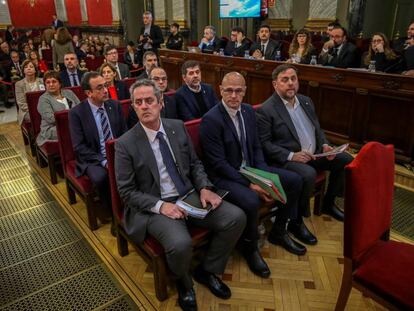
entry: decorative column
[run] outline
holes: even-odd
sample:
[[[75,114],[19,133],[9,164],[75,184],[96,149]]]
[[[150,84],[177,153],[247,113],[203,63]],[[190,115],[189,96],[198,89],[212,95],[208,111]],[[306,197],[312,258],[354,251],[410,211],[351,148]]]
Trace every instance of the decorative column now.
[[[87,26],[88,24],[88,18],[87,11],[86,0],[80,0],[81,16],[82,22],[82,26]]]
[[[349,17],[349,36],[352,37],[361,36],[362,38],[362,32],[365,14],[365,10],[367,1],[365,0],[351,0],[350,4]]]
[[[155,17],[154,23],[162,28],[167,27],[168,23],[166,13],[166,9],[167,5],[165,0],[154,0],[154,10],[153,14]]]
[[[67,22],[68,20],[67,16],[66,7],[64,1],[65,0],[55,0],[56,16],[57,14],[58,19],[63,20],[61,21]]]
[[[290,31],[292,28],[292,16],[293,0],[283,0],[285,1],[269,0],[268,3],[268,22],[272,30]]]
[[[173,20],[174,22],[179,24],[180,28],[188,28],[188,16],[189,18],[188,12],[188,8],[185,0],[179,0],[177,1],[173,1],[173,9],[172,7],[173,15]]]
[[[309,16],[307,22],[305,26],[308,30],[316,32],[317,31],[325,31],[328,24],[336,20],[338,0],[310,0],[309,11]]]
[[[120,6],[120,1],[118,0],[111,0],[112,14],[112,26],[117,27],[121,26],[120,18],[120,14],[119,10]]]
[[[3,2],[0,2],[0,29],[6,29],[7,25],[10,25],[11,23],[10,13],[7,1]]]

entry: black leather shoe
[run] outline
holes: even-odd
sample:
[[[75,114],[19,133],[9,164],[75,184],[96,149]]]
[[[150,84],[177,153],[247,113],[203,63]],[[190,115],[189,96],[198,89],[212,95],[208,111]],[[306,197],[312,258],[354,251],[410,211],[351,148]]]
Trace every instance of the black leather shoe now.
[[[305,246],[295,241],[289,236],[288,232],[283,233],[281,234],[277,234],[271,231],[268,237],[268,241],[273,244],[282,246],[283,247],[288,251],[296,255],[303,255],[305,254],[307,250]]]
[[[335,204],[332,204],[331,206],[327,208],[323,207],[322,209],[322,213],[332,216],[334,218],[339,221],[344,221],[344,214],[342,210]]]
[[[251,271],[255,274],[263,278],[268,278],[270,275],[270,271],[267,264],[266,263],[260,253],[256,245],[256,247],[250,252],[246,250],[243,251],[243,256],[245,259]]]
[[[197,311],[197,306],[195,293],[193,288],[187,290],[177,283],[178,299],[179,306],[180,306],[182,310],[187,311]]]
[[[231,296],[231,291],[229,287],[225,284],[224,284],[220,278],[219,278],[214,274],[204,270],[201,266],[202,265],[199,265],[194,272],[194,278],[197,282],[202,284],[208,287],[209,289],[216,297],[224,299],[229,299]]]
[[[293,234],[295,238],[296,238],[302,242],[309,245],[313,245],[317,244],[317,239],[309,230],[303,222],[299,224],[296,223],[292,221],[290,221],[288,227],[288,231]]]

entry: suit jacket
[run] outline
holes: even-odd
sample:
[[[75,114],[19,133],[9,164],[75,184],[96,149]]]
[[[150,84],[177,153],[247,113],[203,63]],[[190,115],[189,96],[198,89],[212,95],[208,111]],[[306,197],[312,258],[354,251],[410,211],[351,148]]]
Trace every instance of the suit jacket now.
[[[203,159],[209,176],[214,183],[220,179],[225,179],[235,181],[248,187],[250,182],[238,172],[242,162],[242,147],[234,124],[225,108],[223,103],[219,103],[204,115],[200,127],[199,133],[204,157]],[[248,149],[249,166],[265,170],[270,170],[265,162],[262,149],[258,136],[256,126],[256,118],[254,110],[249,104],[241,104],[241,112],[245,125],[247,149]]]
[[[106,159],[100,152],[101,144],[100,146],[99,134],[92,111],[88,102],[88,100],[85,100],[69,111],[69,124],[72,142],[76,158],[76,176],[78,177],[84,174],[89,165],[101,165],[101,162]],[[105,109],[108,115],[109,121],[114,138],[117,138],[123,134],[127,130],[124,118],[122,112],[122,106],[116,101],[110,99],[104,102]]]
[[[267,161],[270,165],[283,165],[287,160],[290,152],[297,152],[301,151],[301,147],[298,135],[285,105],[277,93],[274,93],[271,97],[267,99],[257,111],[257,126],[260,140],[262,144],[265,157]],[[314,126],[315,127],[316,153],[322,152],[322,145],[329,143],[325,137],[324,133],[320,126],[314,107],[312,100],[308,97],[298,94],[296,95],[302,108]]]
[[[52,21],[51,25],[56,29],[57,29],[64,26],[63,22],[61,20],[57,19],[56,21]]]
[[[236,43],[237,42],[229,41],[228,41],[224,50],[224,54],[229,56],[233,56],[244,57],[245,52],[246,50],[249,51],[251,43],[249,39],[245,38],[242,41],[241,46],[237,47],[238,48],[235,47]]]
[[[115,80],[114,83],[118,99],[119,100],[125,100],[130,99],[130,94],[126,84],[123,81]],[[110,96],[109,92],[108,95]]]
[[[124,135],[118,139],[115,145],[115,165],[116,179],[120,196],[125,203],[124,224],[126,231],[130,236],[135,238],[137,243],[141,243],[145,239],[147,222],[151,213],[151,208],[161,199],[160,186],[160,177],[155,157],[149,142],[147,136],[140,123],[138,123]],[[169,119],[162,119],[164,129],[167,135],[180,173],[186,186],[193,187],[198,191],[205,187],[211,187],[213,186],[207,177],[201,162],[197,157],[188,134],[182,121]]]
[[[269,41],[265,51],[264,59],[267,60],[275,60],[276,54],[277,51],[281,51],[282,47],[282,43],[280,41],[272,40],[274,39],[269,39]],[[253,43],[250,49],[250,55],[251,55],[257,50],[261,50],[261,41]]]
[[[47,91],[40,96],[37,109],[41,117],[40,131],[36,139],[37,144],[40,146],[50,140],[57,140],[57,136],[55,120],[54,115],[55,112],[67,109],[65,105],[59,102],[51,95]],[[61,92],[63,96],[68,100],[69,108],[76,106],[80,102],[77,96],[70,90],[62,89]]]
[[[340,50],[339,55],[333,57],[334,48],[329,49],[327,53],[321,53],[319,57],[319,63],[325,66],[330,66],[342,68],[352,68],[359,67],[360,63],[360,58],[358,54],[358,51],[355,45],[349,42],[345,42]]]
[[[32,91],[29,85],[26,80],[27,79],[23,79],[21,80],[16,82],[15,87],[15,94],[16,102],[18,106],[18,121],[20,125],[22,124],[24,120],[29,120],[28,107],[26,97],[26,93]],[[36,78],[36,87],[35,91],[39,91],[41,87],[44,90],[43,80],[40,78]]]
[[[132,61],[131,55],[129,53],[127,49],[124,54],[124,61],[128,66],[130,70],[134,69],[132,66],[133,62]],[[135,64],[141,65],[142,63],[142,55],[141,51],[135,50],[134,53],[133,57],[134,63]]]
[[[178,119],[177,115],[177,111],[175,98],[174,95],[165,95],[165,93],[163,97],[164,99],[164,106],[160,113],[162,118],[171,119]],[[137,115],[132,106],[130,104],[129,108],[127,124],[129,129],[133,127],[137,124],[139,120]]]
[[[142,72],[138,75],[137,80],[142,79],[148,79],[149,77],[147,72],[144,68],[143,72]]]
[[[184,42],[182,35],[179,33],[178,32],[175,36],[171,34],[170,35],[167,40],[166,47],[166,48],[176,50],[181,50],[183,45],[183,40]]]
[[[127,65],[123,63],[118,62],[117,64],[119,68],[119,70],[121,74],[120,80],[121,79],[130,78],[130,73],[128,65]]]
[[[204,43],[200,43],[199,46],[202,52],[204,53],[208,53],[212,54],[213,52],[217,52],[222,48],[222,44],[221,40],[217,37],[216,36],[211,44],[209,43],[208,45]]]
[[[161,28],[158,25],[152,24],[150,30],[150,34],[149,34],[153,42],[152,45],[152,50],[157,53],[158,49],[159,49],[161,44],[164,43],[164,40]],[[140,35],[143,35],[145,30],[145,26],[143,27],[142,27],[140,31]],[[141,44],[140,42],[137,43]]]
[[[176,91],[175,96],[177,107],[178,118],[184,121],[188,121],[194,119],[201,118],[202,116],[198,106],[197,101],[192,91],[188,87],[187,85],[183,85]],[[217,102],[217,97],[213,89],[209,84],[201,83],[201,91],[203,95],[203,98],[208,110],[212,108]]]
[[[60,72],[60,77],[62,81],[63,87],[70,87],[72,86],[70,82],[70,78],[68,73],[67,70],[64,70]],[[78,76],[79,83],[81,83],[81,79],[82,79],[84,72],[78,69],[77,68],[76,72]]]

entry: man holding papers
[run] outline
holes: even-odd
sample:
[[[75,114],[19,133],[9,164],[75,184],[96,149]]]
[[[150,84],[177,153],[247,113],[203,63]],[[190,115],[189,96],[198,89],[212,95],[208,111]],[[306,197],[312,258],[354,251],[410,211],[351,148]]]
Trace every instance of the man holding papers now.
[[[335,204],[335,197],[342,196],[344,184],[344,167],[353,160],[352,156],[344,152],[323,157],[318,157],[319,153],[331,151],[333,149],[329,144],[320,126],[311,98],[298,94],[299,85],[296,68],[292,65],[287,64],[276,67],[272,74],[272,82],[275,92],[257,111],[257,123],[259,135],[263,148],[264,154],[268,164],[284,168],[297,173],[302,176],[303,184],[303,192],[299,204],[299,213],[303,216],[310,216],[309,199],[313,194],[317,170],[329,170],[330,172],[328,188],[324,199],[322,211],[339,220],[343,220],[343,213]]]
[[[160,119],[160,113],[163,107],[161,92],[152,80],[142,79],[131,85],[131,95],[132,105],[138,116],[139,122],[116,142],[115,167],[116,177],[119,193],[125,204],[124,225],[127,232],[136,243],[142,243],[148,233],[161,243],[165,251],[167,262],[170,269],[177,277],[178,301],[183,310],[198,310],[190,271],[192,253],[192,241],[187,228],[187,224],[208,228],[211,232],[211,242],[201,264],[195,269],[194,276],[196,281],[207,286],[215,296],[225,299],[230,298],[232,291],[215,275],[223,273],[228,259],[245,226],[245,215],[238,207],[222,200],[220,196],[212,191],[213,186],[208,179],[203,167],[194,150],[182,120]],[[192,188],[196,191],[203,207],[211,206],[211,210],[204,219],[188,217],[186,211],[174,203],[181,197],[185,196]]]
[[[261,204],[261,200],[269,202],[273,200],[271,194],[255,183],[249,181],[240,171],[244,166],[278,174],[287,196],[287,205],[280,204],[278,209],[275,223],[269,235],[269,242],[280,245],[294,254],[301,255],[305,254],[306,248],[291,238],[286,229],[289,219],[297,219],[297,202],[302,189],[301,177],[295,173],[280,169],[270,167],[265,163],[260,143],[257,134],[255,112],[251,106],[242,102],[246,89],[245,81],[242,75],[236,72],[229,72],[223,79],[220,89],[222,97],[222,101],[205,114],[200,125],[200,138],[207,172],[215,185],[219,188],[229,190],[228,200],[243,209],[247,217],[246,227],[242,236],[242,253],[252,271],[262,277],[269,277],[270,271],[257,248],[258,234],[258,210]],[[314,245],[317,240],[301,221],[301,230],[295,230],[301,240]]]

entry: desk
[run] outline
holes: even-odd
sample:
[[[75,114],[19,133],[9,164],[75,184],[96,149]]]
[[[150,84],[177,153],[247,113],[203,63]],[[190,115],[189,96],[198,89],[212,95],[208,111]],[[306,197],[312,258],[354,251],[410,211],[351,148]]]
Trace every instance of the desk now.
[[[300,87],[299,92],[312,98],[322,127],[330,141],[334,144],[341,144],[349,141],[351,146],[358,149],[368,141],[378,141],[382,143],[394,145],[397,159],[404,162],[412,162],[414,157],[414,78],[391,74],[373,73],[357,70],[322,67],[297,64]],[[219,96],[219,86],[224,75],[232,71],[238,71],[246,78],[247,90],[244,101],[253,105],[261,103],[274,93],[271,83],[271,74],[274,68],[283,62],[248,59],[161,49],[159,50],[162,67],[166,70],[169,80],[169,87],[176,89],[180,87],[182,83],[180,68],[184,62],[191,59],[199,61],[201,65],[203,82],[212,84]]]

